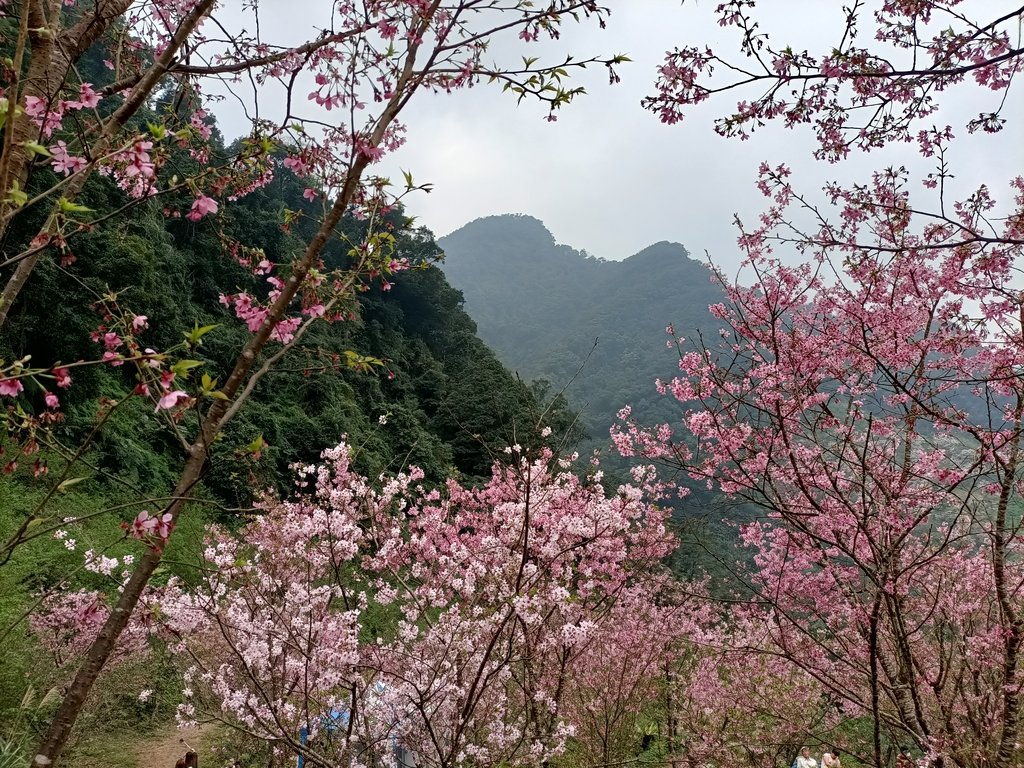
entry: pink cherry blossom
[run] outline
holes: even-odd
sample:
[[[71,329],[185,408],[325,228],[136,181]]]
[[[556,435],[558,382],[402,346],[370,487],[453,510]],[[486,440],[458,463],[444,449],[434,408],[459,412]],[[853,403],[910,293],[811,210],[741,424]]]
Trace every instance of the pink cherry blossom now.
[[[218,205],[216,201],[206,196],[201,194],[192,204],[190,211],[186,217],[192,221],[198,221],[206,215],[217,213],[218,209]]]
[[[41,129],[44,137],[50,137],[60,125],[63,118],[62,105],[58,103],[51,104],[41,97],[29,95],[25,99],[25,112],[32,120],[35,125]]]
[[[4,378],[0,380],[0,396],[16,397],[24,388],[20,379],[12,378]]]
[[[66,389],[71,386],[71,377],[66,368],[54,368],[52,372],[56,380],[56,385],[62,389]]]
[[[64,141],[58,141],[49,147],[50,151],[53,156],[52,166],[56,172],[66,175],[70,175],[84,169],[87,165],[87,160],[83,157],[72,156],[67,150],[67,146]]]
[[[814,134],[814,159],[834,163],[857,154],[906,146],[935,169],[923,174],[910,162],[826,184],[820,195],[796,188],[797,161],[761,165],[755,184],[766,206],[758,218],[740,225],[737,242],[747,272],[734,282],[715,274],[728,299],[708,309],[723,331],[721,344],[691,345],[678,339],[680,376],[658,383],[658,391],[678,401],[681,417],[661,426],[637,424],[627,409],[612,437],[622,454],[669,461],[693,482],[756,505],[759,514],[738,529],[752,563],[743,585],[751,600],[738,600],[694,637],[696,646],[673,693],[692,764],[737,763],[768,767],[792,760],[772,745],[850,740],[839,745],[871,764],[884,765],[886,733],[913,744],[932,763],[1012,766],[1020,741],[1024,585],[1019,532],[1005,512],[1021,502],[1020,461],[1024,358],[1017,273],[1023,252],[1024,184],[1015,170],[958,193],[951,149],[959,131],[936,120],[950,114],[969,133],[998,133],[1012,117],[1003,108],[1024,55],[1017,40],[1023,9],[971,9],[953,0],[894,0],[848,7],[834,30],[817,31],[810,50],[795,49],[767,30],[768,7],[753,0],[727,0],[707,9],[736,43],[735,57],[696,39],[665,54],[655,93],[643,103],[669,125],[683,119],[700,103],[727,99],[714,128],[722,136],[745,140],[769,122]],[[982,112],[951,109],[946,93],[974,85]],[[871,725],[859,734],[852,721]]]
[[[59,593],[45,597],[40,606],[29,618],[29,626],[44,648],[51,656],[55,666],[66,674],[73,671],[81,656],[100,631],[110,612],[102,594],[96,591],[80,590]],[[148,648],[147,635],[140,623],[125,633],[119,641],[110,663],[116,665],[132,658],[136,658]]]
[[[91,83],[80,83],[80,96],[79,101],[83,108],[95,108],[98,104],[101,98],[99,94],[94,91]]]
[[[282,162],[283,166],[292,171],[299,176],[306,176],[310,172],[310,168],[304,160],[298,157],[288,156]]]
[[[166,410],[173,409],[189,397],[187,393],[181,390],[176,390],[165,393],[158,401],[154,411]]]
[[[275,741],[297,728],[306,711],[328,708],[362,712],[366,737],[386,749],[390,734],[427,764],[441,764],[455,750],[509,766],[534,766],[538,758],[559,753],[573,733],[584,727],[598,695],[602,706],[643,706],[658,696],[656,674],[683,632],[708,612],[672,594],[656,565],[672,546],[665,528],[665,513],[645,500],[659,489],[652,471],[639,471],[640,486],[622,486],[612,495],[561,470],[550,452],[510,467],[496,466],[491,480],[479,488],[466,488],[451,480],[442,491],[423,488],[423,473],[415,468],[372,484],[353,470],[347,445],[325,451],[322,464],[298,468],[297,483],[306,491],[289,501],[265,500],[260,515],[238,535],[217,527],[209,531],[202,579],[195,586],[174,580],[152,598],[177,641],[171,650],[198,667],[185,673],[187,705],[178,718],[194,720],[208,704],[258,737]],[[383,636],[368,629],[370,601],[394,613],[395,628]]]
[[[162,545],[169,538],[172,528],[172,518],[170,514],[152,515],[146,510],[142,510],[130,525],[126,525],[129,535],[152,544]]]

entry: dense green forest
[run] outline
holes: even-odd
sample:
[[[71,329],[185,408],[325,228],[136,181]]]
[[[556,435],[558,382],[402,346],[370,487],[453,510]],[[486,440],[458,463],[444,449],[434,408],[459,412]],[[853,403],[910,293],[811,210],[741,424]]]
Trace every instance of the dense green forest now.
[[[321,326],[261,387],[255,404],[233,424],[227,446],[262,435],[268,446],[265,480],[276,483],[291,462],[310,460],[344,433],[359,446],[368,471],[414,462],[436,480],[453,470],[475,477],[489,472],[492,451],[528,432],[541,412],[535,392],[508,372],[476,336],[474,324],[462,309],[462,298],[433,264],[441,253],[428,230],[409,228],[399,213],[393,217],[398,253],[421,266],[397,277],[388,293],[375,285],[362,294],[356,321]],[[196,326],[218,325],[204,340],[203,352],[212,370],[223,370],[245,332],[217,301],[222,286],[251,284],[254,278],[222,255],[216,233],[209,224],[178,220],[166,225],[158,205],[149,205],[125,218],[118,231],[83,237],[76,248],[77,262],[67,269],[49,263],[13,312],[2,342],[37,358],[70,361],[91,357],[97,348],[89,335],[100,319],[82,310],[104,292],[115,291],[141,313],[153,318],[154,341],[167,346]],[[233,205],[227,227],[242,232],[276,264],[302,242],[304,226],[294,215],[306,206],[300,182],[285,171],[271,184]],[[156,488],[169,482],[163,454],[172,449],[156,421],[131,414],[122,420],[115,416],[99,436],[94,458],[102,470]],[[120,398],[131,384],[117,369],[94,367],[77,374],[62,434],[71,445],[90,427],[97,397]],[[249,486],[227,449],[219,452],[206,481],[211,489],[226,498],[244,497]],[[385,362],[373,372],[351,371],[343,362],[347,350]],[[116,204],[109,190],[95,189],[88,202],[97,209]],[[66,330],[56,337],[39,331],[52,323]],[[152,425],[152,431],[127,431],[127,424]],[[379,429],[378,417],[387,416],[387,429]]]

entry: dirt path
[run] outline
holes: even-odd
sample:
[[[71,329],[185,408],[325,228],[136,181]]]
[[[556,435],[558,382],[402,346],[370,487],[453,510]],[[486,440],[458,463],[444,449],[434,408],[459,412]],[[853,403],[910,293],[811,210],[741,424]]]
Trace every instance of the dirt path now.
[[[183,756],[189,746],[199,752],[201,766],[204,758],[202,747],[204,732],[202,725],[189,728],[168,730],[142,745],[137,750],[138,763],[139,768],[174,768],[176,761]]]

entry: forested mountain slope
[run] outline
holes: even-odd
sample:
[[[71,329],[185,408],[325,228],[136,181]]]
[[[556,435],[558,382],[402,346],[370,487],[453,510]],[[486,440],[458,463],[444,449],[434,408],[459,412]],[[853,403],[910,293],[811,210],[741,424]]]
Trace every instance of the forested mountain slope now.
[[[593,445],[607,444],[608,429],[622,405],[629,404],[646,423],[677,420],[678,404],[657,394],[654,382],[677,374],[677,350],[667,347],[666,325],[689,337],[715,327],[707,306],[724,298],[707,267],[690,258],[683,245],[661,241],[622,261],[604,261],[558,243],[538,219],[520,215],[502,215],[475,220],[438,241],[445,252],[444,271],[451,283],[464,293],[467,311],[477,323],[480,335],[504,363],[527,379],[547,379],[556,391],[564,387],[572,406],[579,409]]]
[[[387,225],[395,239],[395,255],[420,267],[395,275],[388,284],[367,284],[349,321],[318,325],[258,387],[251,404],[240,412],[213,453],[203,484],[211,494],[231,504],[249,504],[254,490],[286,483],[290,463],[311,461],[345,435],[358,449],[357,462],[371,475],[410,463],[420,465],[434,482],[455,472],[472,477],[488,475],[492,457],[509,443],[523,442],[543,408],[527,384],[514,377],[476,335],[474,323],[462,309],[462,298],[433,263],[440,253],[429,230],[411,228],[401,211],[394,212]],[[151,201],[124,212],[115,225],[76,237],[73,260],[43,262],[14,307],[0,337],[0,358],[12,359],[15,350],[40,363],[95,359],[102,350],[103,298],[114,296],[151,320],[143,338],[157,349],[172,346],[197,327],[213,326],[191,354],[215,375],[226,370],[249,331],[222,305],[221,294],[232,289],[266,293],[267,287],[226,253],[225,241],[238,232],[271,263],[286,263],[311,234],[316,218],[314,203],[303,197],[304,182],[283,168],[269,185],[239,200],[216,219],[196,222],[164,216],[167,202]],[[74,386],[61,394],[64,416],[54,435],[69,452],[93,431],[99,411],[112,408],[85,453],[94,471],[83,485],[128,482],[154,497],[170,489],[181,448],[147,399],[130,396],[136,382],[129,366],[90,365],[73,369]],[[122,195],[107,178],[95,178],[88,186],[82,201],[99,215],[123,204]],[[358,241],[364,224],[349,218],[325,251],[325,270],[344,264],[350,241]],[[45,486],[46,476],[33,477],[32,462],[8,456],[7,473],[15,483]],[[345,357],[353,353],[384,362],[366,371],[352,370]],[[562,439],[567,417],[557,407],[546,422],[555,429],[550,441]],[[26,237],[38,223],[27,216],[23,226],[7,235],[12,240]],[[254,440],[262,441],[261,460],[254,464],[243,449]],[[28,406],[43,411],[42,391],[27,388]]]

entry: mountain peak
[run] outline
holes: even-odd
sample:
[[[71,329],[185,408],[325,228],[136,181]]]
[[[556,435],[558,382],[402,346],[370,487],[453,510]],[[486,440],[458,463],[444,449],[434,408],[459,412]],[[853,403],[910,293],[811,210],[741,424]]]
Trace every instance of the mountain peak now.
[[[682,260],[691,260],[688,252],[682,244],[668,241],[661,241],[648,246],[625,260],[637,264],[656,262],[672,262]]]
[[[583,268],[599,265],[622,264],[629,262],[630,268],[645,268],[678,267],[689,262],[699,263],[691,259],[686,248],[681,243],[666,241],[655,242],[623,260],[597,258],[583,251],[557,243],[552,233],[541,220],[527,214],[508,213],[481,217],[467,223],[440,239],[439,243],[453,256],[458,259],[470,254],[476,259],[491,262],[504,261],[514,251],[516,265],[541,258],[558,260],[561,266],[575,266],[576,260],[588,262]],[[485,240],[488,246],[482,247]]]
[[[458,239],[463,237],[484,234],[491,236],[496,233],[502,233],[506,236],[513,234],[518,241],[536,243],[537,245],[550,246],[556,243],[553,235],[541,220],[529,215],[520,213],[506,213],[477,218],[448,234],[443,239]]]

